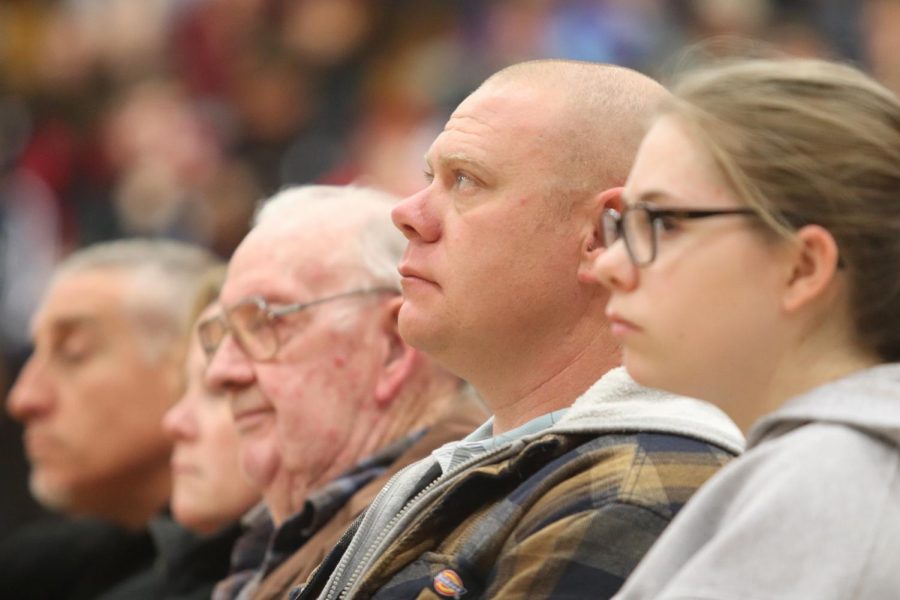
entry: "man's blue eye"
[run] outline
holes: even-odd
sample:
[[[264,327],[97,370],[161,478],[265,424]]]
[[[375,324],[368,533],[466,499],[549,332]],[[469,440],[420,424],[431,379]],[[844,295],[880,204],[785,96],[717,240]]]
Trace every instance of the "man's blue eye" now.
[[[455,173],[455,182],[458,187],[462,187],[470,185],[474,185],[474,180],[470,177],[464,173]]]

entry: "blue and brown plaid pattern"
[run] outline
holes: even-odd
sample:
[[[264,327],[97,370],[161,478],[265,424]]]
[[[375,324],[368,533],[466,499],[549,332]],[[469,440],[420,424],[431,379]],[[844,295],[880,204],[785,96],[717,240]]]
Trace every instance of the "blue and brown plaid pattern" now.
[[[318,532],[357,492],[386,471],[399,456],[425,435],[428,429],[422,429],[408,435],[358,463],[344,474],[310,495],[306,501],[303,510],[289,518],[278,528],[274,529],[271,523],[259,522],[237,541],[232,557],[232,569],[228,577],[217,585],[213,594],[213,600],[233,600],[241,595],[248,596],[247,586],[256,586]]]
[[[611,597],[685,502],[715,472],[734,457],[730,452],[690,438],[667,434],[641,433],[594,437],[551,434],[530,445],[520,455],[497,464],[474,468],[432,503],[364,575],[357,598],[522,598]]]

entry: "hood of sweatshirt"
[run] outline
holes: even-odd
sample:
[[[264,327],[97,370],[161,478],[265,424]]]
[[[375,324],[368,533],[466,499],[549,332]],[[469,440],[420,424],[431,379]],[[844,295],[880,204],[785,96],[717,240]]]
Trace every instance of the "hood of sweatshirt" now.
[[[766,440],[783,435],[792,430],[814,421],[846,425],[883,439],[896,446],[900,446],[900,363],[888,363],[860,371],[832,382],[824,384],[790,400],[782,407],[759,420],[751,429],[748,436],[748,446],[755,446]]]
[[[675,434],[687,436],[710,443],[734,453],[740,453],[744,447],[744,439],[738,427],[718,408],[707,402],[641,386],[632,379],[624,368],[620,367],[608,372],[577,399],[562,419],[550,428],[550,432],[569,433],[593,432],[600,433],[632,432],[636,431]]]

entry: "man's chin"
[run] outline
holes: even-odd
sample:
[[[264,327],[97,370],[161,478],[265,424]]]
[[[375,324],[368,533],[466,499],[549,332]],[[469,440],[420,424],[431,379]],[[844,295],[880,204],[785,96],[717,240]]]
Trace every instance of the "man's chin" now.
[[[239,461],[241,473],[245,480],[256,489],[261,491],[267,488],[275,478],[280,464],[280,458],[271,444],[259,443],[242,443],[239,453]]]
[[[402,324],[398,331],[406,343],[420,351],[431,359],[436,361],[449,370],[450,369],[452,344],[451,343],[453,332],[446,327],[436,327],[430,322],[409,322],[405,328]]]
[[[398,331],[406,343],[424,352],[428,352],[434,346],[435,340],[438,336],[432,319],[429,314],[425,313],[415,306],[409,306],[405,301],[398,315]]]
[[[71,506],[72,500],[70,491],[65,487],[53,482],[39,471],[33,471],[29,480],[29,488],[32,495],[39,504],[52,511],[61,512],[67,512]]]

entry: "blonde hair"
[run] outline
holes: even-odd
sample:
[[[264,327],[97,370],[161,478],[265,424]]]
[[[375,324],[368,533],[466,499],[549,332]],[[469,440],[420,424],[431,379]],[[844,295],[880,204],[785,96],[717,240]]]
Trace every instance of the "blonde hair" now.
[[[805,59],[757,60],[734,61],[689,73],[675,86],[673,98],[663,104],[660,114],[672,116],[685,124],[708,151],[737,195],[755,210],[772,232],[789,238],[802,225],[815,223],[827,229],[835,238],[850,286],[850,306],[861,343],[887,361],[900,361],[900,103],[892,93],[855,68],[826,61]]]
[[[206,271],[201,277],[198,283],[189,318],[189,322],[193,325],[188,333],[189,341],[193,334],[196,323],[204,311],[212,304],[217,301],[226,277],[227,270],[227,265],[221,264],[213,267]]]

